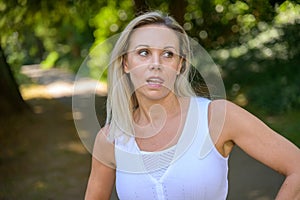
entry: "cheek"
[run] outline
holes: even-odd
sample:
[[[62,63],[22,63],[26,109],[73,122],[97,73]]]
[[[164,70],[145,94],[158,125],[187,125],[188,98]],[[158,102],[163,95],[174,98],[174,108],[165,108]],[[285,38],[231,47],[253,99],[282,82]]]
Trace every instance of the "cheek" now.
[[[128,65],[130,68],[134,68],[145,63],[145,57],[144,59],[137,55],[133,52],[131,54],[130,52],[127,56],[127,59]]]
[[[165,68],[165,76],[164,74],[165,81],[164,86],[171,90],[175,89],[174,88],[175,82],[177,78],[177,74],[178,74],[175,68]]]
[[[144,82],[144,78],[143,78],[145,73],[143,69],[141,68],[131,68],[130,71],[129,75],[132,83],[135,89],[136,89],[143,86],[145,84]]]
[[[181,65],[181,61],[177,60],[171,60],[173,61],[165,62],[163,63],[166,69],[167,68],[170,72],[172,71],[178,74],[180,71]]]

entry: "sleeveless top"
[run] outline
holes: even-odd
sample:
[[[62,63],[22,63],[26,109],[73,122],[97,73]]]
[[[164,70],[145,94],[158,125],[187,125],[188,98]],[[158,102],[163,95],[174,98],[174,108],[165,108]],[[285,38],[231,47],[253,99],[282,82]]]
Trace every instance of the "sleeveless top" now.
[[[226,199],[228,188],[228,183],[227,179],[228,171],[228,157],[224,158],[216,149],[210,137],[208,126],[208,106],[210,101],[204,98],[196,97],[192,97],[190,103],[184,127],[177,144],[171,148],[156,152],[145,152],[140,150],[133,136],[128,140],[121,136],[115,140],[116,176],[116,188],[119,200],[185,200],[222,200]]]

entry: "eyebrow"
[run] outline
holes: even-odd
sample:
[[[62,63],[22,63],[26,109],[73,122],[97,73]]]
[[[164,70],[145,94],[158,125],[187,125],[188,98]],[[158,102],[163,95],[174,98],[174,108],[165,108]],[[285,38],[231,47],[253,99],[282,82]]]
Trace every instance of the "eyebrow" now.
[[[141,45],[137,45],[134,49],[138,49],[140,47],[148,47],[149,48],[151,46],[147,45],[139,44]]]
[[[138,45],[134,48],[135,50],[141,47],[154,48],[150,46],[145,44],[141,44],[139,45]],[[171,48],[175,50],[177,54],[177,51],[175,47],[173,46],[166,46],[162,48],[155,48],[158,49],[170,49]]]

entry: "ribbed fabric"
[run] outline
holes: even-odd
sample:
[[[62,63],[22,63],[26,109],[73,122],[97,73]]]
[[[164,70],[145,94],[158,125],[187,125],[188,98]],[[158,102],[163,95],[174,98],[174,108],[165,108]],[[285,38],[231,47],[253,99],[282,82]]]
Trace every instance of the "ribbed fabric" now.
[[[172,147],[161,152],[152,153],[148,152],[145,152],[141,151],[142,157],[144,163],[145,169],[148,173],[150,175],[158,181],[160,180],[165,173],[173,159],[175,152],[175,146]]]

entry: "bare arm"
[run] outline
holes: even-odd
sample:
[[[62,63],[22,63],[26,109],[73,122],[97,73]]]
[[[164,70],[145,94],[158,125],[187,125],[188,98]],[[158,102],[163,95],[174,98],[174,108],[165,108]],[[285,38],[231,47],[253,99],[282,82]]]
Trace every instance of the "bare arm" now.
[[[217,110],[222,109],[226,111],[224,115],[224,125],[218,141],[217,140],[216,146],[220,152],[226,155],[228,151],[227,150],[232,148],[233,144],[236,144],[248,154],[259,161],[282,174],[286,176],[286,178],[278,194],[276,199],[300,199],[300,150],[295,145],[268,127],[260,120],[245,110],[227,101],[220,100],[212,102],[210,113],[211,112],[213,116],[216,116]],[[215,121],[222,121],[219,119]],[[213,125],[214,128],[217,125]]]
[[[92,163],[92,167],[91,172],[88,183],[85,199],[88,200],[109,200],[113,189],[115,177],[115,170],[103,164],[97,160],[98,159],[93,158]]]
[[[106,140],[105,133],[104,135],[102,130],[97,136],[95,141],[92,162],[91,171],[87,187],[85,198],[87,200],[109,200],[114,186],[115,178],[114,152],[114,145]]]

